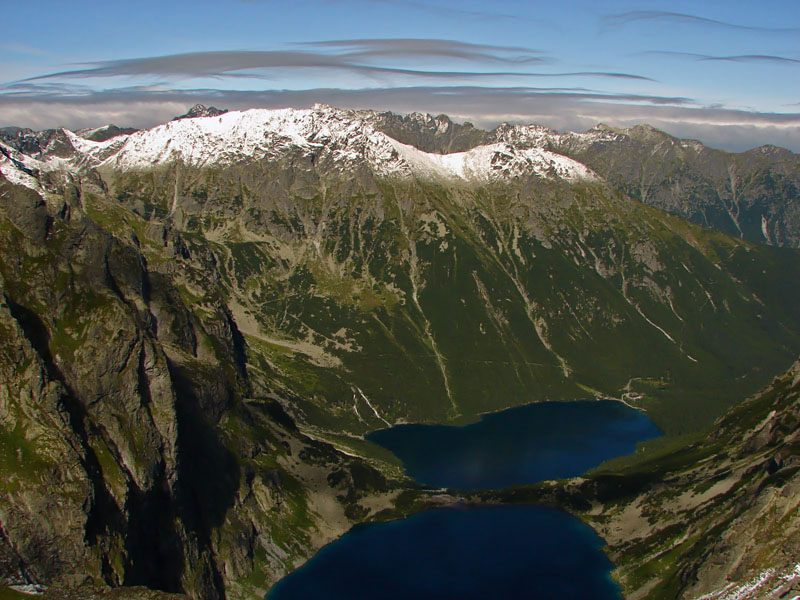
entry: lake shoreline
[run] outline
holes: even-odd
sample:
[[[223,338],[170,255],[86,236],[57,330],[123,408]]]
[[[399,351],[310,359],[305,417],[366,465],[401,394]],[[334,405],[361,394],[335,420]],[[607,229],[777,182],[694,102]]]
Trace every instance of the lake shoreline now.
[[[450,519],[449,514],[430,516],[443,510],[467,512],[493,508],[519,508],[526,514],[540,513],[545,509],[574,518],[592,534],[585,539],[601,539],[585,518],[586,511],[592,511],[591,491],[586,487],[588,480],[579,476],[607,459],[635,451],[638,441],[659,436],[661,432],[640,409],[613,397],[572,401],[546,401],[483,414],[476,423],[461,426],[404,424],[369,434],[368,439],[395,453],[404,462],[408,474],[417,482],[396,494],[393,507],[385,506],[322,547],[301,567],[284,579],[294,581],[304,573],[323,568],[326,560],[338,561],[337,552],[347,552],[352,539],[371,527],[388,526],[387,531],[412,527],[420,519]],[[415,466],[409,467],[407,448],[413,449],[411,459],[422,457],[450,478],[454,473],[466,479],[442,481],[419,476]],[[384,436],[391,435],[409,436],[406,450],[373,439]],[[436,464],[437,454],[442,449],[453,451],[453,457],[464,461],[466,465]],[[291,584],[280,581],[268,595],[269,600],[289,600],[295,597],[280,591]],[[374,549],[353,551],[361,558],[372,553],[393,552],[392,547],[382,547],[378,540]],[[614,564],[607,563],[603,577],[610,581]],[[602,540],[592,552],[608,558],[601,552]],[[503,545],[499,542],[492,552],[503,553]],[[542,540],[559,539],[557,531]],[[291,583],[303,587],[308,583]],[[510,479],[497,478],[498,473]],[[454,532],[456,538],[464,532]]]

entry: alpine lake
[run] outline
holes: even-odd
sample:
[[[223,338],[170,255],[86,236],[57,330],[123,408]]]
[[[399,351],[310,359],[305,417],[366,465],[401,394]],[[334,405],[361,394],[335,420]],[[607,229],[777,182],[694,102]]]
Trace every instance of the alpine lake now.
[[[614,567],[601,551],[603,541],[588,527],[571,515],[544,506],[490,506],[433,509],[400,521],[360,525],[316,554],[309,562],[276,584],[265,600],[404,600],[412,598],[422,600],[550,600],[557,597],[561,600],[620,600],[620,590],[608,575]],[[478,422],[462,427],[418,425],[402,425],[374,432],[367,438],[391,451],[402,460],[410,476],[431,486],[464,490],[495,489],[579,475],[609,459],[633,453],[638,443],[662,435],[650,418],[616,400],[568,402],[544,402],[486,415]]]

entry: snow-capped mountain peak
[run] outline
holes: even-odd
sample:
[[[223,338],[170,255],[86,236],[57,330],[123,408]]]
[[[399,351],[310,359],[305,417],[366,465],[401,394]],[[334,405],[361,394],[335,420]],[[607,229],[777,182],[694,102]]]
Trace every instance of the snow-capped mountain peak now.
[[[230,164],[241,160],[256,159],[279,152],[288,145],[305,146],[333,137],[346,138],[359,134],[359,123],[337,120],[334,111],[308,109],[304,110],[286,109],[275,110],[254,109],[246,111],[232,111],[220,115],[172,121],[149,130],[137,132],[128,137],[118,153],[106,160],[106,164],[119,169],[144,168],[178,160],[188,165],[199,167],[215,164]]]
[[[599,179],[597,175],[584,165],[567,157],[539,148],[528,148],[520,149],[505,143],[498,143],[480,146],[465,152],[446,154],[427,153],[408,145],[403,144],[387,137],[389,143],[400,159],[393,164],[379,164],[385,174],[400,174],[430,179],[458,179],[469,181],[487,182],[494,179],[532,175],[551,179],[558,178],[573,182],[584,180],[589,181]]]
[[[443,154],[428,152],[396,140],[378,129],[372,111],[343,110],[319,104],[309,109],[255,109],[243,111],[218,112],[208,116],[176,119],[150,129],[106,138],[99,130],[53,130],[36,158],[6,146],[1,170],[9,178],[36,189],[35,172],[65,171],[78,174],[84,169],[98,167],[115,171],[152,168],[177,162],[190,167],[200,168],[258,161],[274,161],[293,153],[312,158],[313,168],[337,170],[344,173],[365,170],[380,178],[410,178],[485,183],[499,179],[529,176],[573,182],[598,180],[599,176],[581,163],[546,149],[547,135],[559,135],[545,128],[506,126],[498,142],[478,146],[466,151]]]
[[[316,105],[311,109],[294,109],[233,111],[215,116],[172,121],[149,130],[135,133],[128,137],[118,151],[103,161],[105,166],[121,170],[151,167],[176,161],[195,167],[230,164],[242,161],[269,159],[292,149],[299,149],[323,155],[343,168],[352,167],[359,163],[367,164],[378,176],[437,178],[484,181],[501,176],[517,176],[526,174],[572,181],[598,179],[596,175],[581,163],[541,148],[518,149],[508,142],[480,146],[466,152],[447,154],[428,153],[400,142],[377,130],[366,120],[353,111],[338,110],[324,105]]]

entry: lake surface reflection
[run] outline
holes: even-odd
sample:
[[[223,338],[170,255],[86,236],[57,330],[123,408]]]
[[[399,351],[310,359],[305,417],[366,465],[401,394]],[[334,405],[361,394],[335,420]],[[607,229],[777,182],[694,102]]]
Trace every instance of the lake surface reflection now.
[[[367,437],[396,454],[403,462],[409,474],[420,482],[437,486],[462,489],[499,488],[579,475],[606,460],[635,452],[637,442],[660,436],[661,432],[645,414],[616,401],[545,402],[485,415],[479,422],[463,427],[420,425],[403,425],[374,432]]]
[[[621,600],[619,587],[607,576],[613,566],[601,551],[602,541],[592,530],[570,515],[540,506],[489,507],[436,509],[399,521],[359,526],[339,540],[324,548],[305,565],[278,583],[268,595],[267,600],[518,600]]]

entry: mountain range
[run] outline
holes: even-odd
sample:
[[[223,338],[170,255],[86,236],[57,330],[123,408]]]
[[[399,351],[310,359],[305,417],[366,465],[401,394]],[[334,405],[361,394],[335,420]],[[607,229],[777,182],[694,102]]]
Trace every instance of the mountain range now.
[[[546,399],[617,398],[645,410],[671,439],[706,428],[738,401],[764,388],[800,355],[800,267],[797,193],[800,158],[770,146],[734,156],[642,126],[623,131],[600,126],[584,134],[560,134],[542,127],[502,125],[490,133],[440,117],[343,110],[320,105],[310,109],[223,111],[196,106],[180,118],[147,130],[4,130],[0,136],[0,336],[0,455],[5,499],[0,505],[0,573],[8,583],[66,589],[89,585],[140,586],[202,598],[254,597],[354,523],[401,516],[419,508],[425,493],[404,474],[395,457],[363,439],[372,430],[404,422],[466,423],[486,412]]]
[[[800,195],[800,171],[798,155],[779,147],[763,146],[738,154],[710,148],[695,140],[681,140],[644,124],[625,130],[600,124],[585,133],[559,133],[543,126],[502,124],[491,131],[479,130],[469,123],[456,123],[445,115],[433,116],[420,113],[406,115],[364,110],[347,112],[350,118],[368,122],[373,128],[399,141],[429,153],[446,154],[470,150],[478,146],[501,142],[519,147],[548,149],[582,162],[600,174],[619,190],[633,198],[713,229],[756,242],[789,247],[800,247],[797,200]],[[35,132],[18,128],[0,128],[0,139],[22,152],[50,154],[58,151],[50,138],[58,135],[58,129]],[[101,142],[113,137],[133,133],[135,129],[110,126],[76,132],[83,138]],[[226,110],[196,105],[177,119],[222,115]]]

